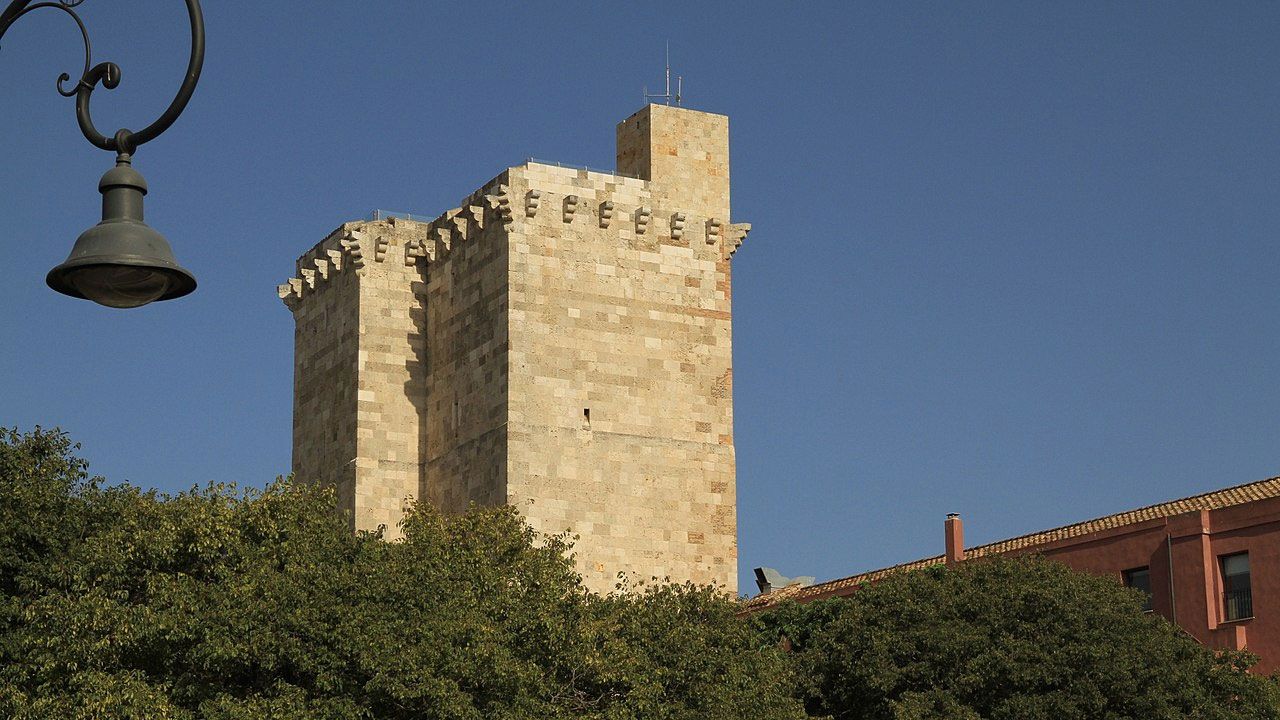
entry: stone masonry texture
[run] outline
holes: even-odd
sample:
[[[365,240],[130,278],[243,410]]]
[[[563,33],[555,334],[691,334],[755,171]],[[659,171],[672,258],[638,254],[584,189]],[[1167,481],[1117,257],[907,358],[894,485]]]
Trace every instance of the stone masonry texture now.
[[[732,404],[730,259],[750,227],[729,222],[728,120],[725,116],[651,104],[617,126],[618,175],[528,162],[508,169],[432,222],[390,219],[347,223],[298,259],[297,274],[277,290],[296,318],[293,473],[301,480],[334,484],[354,529],[385,527],[392,540],[407,503],[424,500],[453,513],[473,504],[514,504],[539,532],[576,534],[575,561],[589,588],[608,592],[621,575],[716,584],[736,593],[736,512]]]

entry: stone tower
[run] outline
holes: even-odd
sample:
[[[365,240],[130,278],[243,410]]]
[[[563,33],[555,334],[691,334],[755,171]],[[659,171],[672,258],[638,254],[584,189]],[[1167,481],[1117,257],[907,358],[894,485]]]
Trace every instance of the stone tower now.
[[[732,423],[730,260],[750,226],[730,223],[727,117],[675,107],[651,104],[617,125],[617,175],[530,162],[510,168],[430,223],[392,217],[344,224],[297,261],[297,276],[278,288],[296,323],[293,470],[300,479],[334,484],[355,528],[386,526],[393,537],[407,499],[426,500],[447,511],[462,511],[470,502],[515,504],[538,531],[576,533],[577,564],[592,589],[611,589],[618,573],[718,583],[736,592],[735,466]]]

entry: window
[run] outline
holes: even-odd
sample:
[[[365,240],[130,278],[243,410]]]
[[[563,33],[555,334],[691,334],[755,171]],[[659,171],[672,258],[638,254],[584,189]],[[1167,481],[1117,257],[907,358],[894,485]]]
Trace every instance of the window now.
[[[1220,558],[1224,592],[1223,601],[1224,619],[1228,621],[1250,618],[1253,616],[1252,606],[1250,572],[1248,552],[1224,556]]]
[[[1149,567],[1142,567],[1123,571],[1124,586],[1142,591],[1144,596],[1143,611],[1149,613],[1152,609],[1151,589]]]

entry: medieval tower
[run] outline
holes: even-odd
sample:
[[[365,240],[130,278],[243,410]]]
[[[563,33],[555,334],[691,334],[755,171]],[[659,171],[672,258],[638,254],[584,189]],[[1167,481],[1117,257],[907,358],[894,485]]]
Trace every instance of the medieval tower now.
[[[577,533],[577,563],[589,588],[610,590],[618,572],[724,585],[736,592],[735,458],[733,446],[730,260],[750,226],[731,223],[727,117],[663,105],[650,105],[618,124],[616,175],[529,162],[506,170],[431,223],[391,218],[346,223],[297,260],[297,274],[278,290],[296,320],[293,470],[299,479],[333,484],[356,529],[386,526],[393,537],[407,499],[461,512],[470,503],[516,505],[538,531]]]

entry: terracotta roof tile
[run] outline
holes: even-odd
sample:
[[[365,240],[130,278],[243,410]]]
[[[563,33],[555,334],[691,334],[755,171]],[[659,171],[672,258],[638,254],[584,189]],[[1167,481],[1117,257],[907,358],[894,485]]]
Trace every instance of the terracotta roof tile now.
[[[1060,540],[1196,511],[1220,509],[1259,500],[1280,497],[1280,476],[1193,496],[999,541],[966,549],[965,560],[1031,548]],[[879,580],[894,573],[915,570],[944,563],[946,557],[939,555],[804,587],[794,586],[751,598],[743,603],[744,612],[765,608],[786,599],[804,600],[846,594],[862,584]]]

